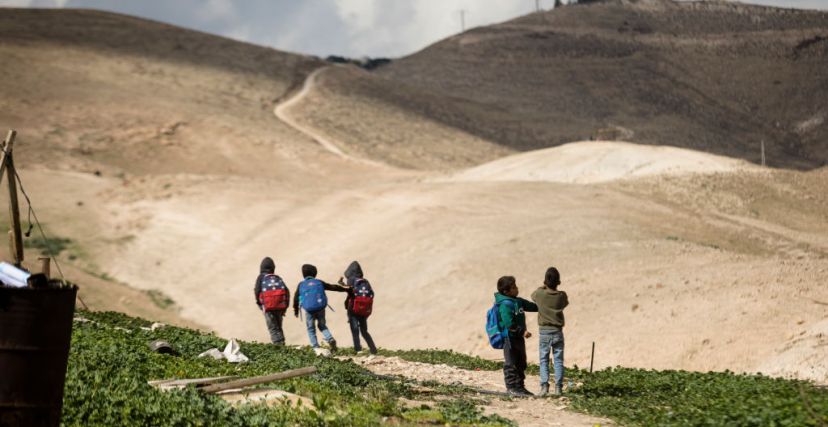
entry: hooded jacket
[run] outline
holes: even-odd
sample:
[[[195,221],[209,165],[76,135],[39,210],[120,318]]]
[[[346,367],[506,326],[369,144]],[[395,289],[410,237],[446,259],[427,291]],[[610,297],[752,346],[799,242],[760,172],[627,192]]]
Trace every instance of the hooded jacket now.
[[[357,261],[352,261],[343,274],[346,279],[347,291],[347,296],[345,302],[345,308],[350,314],[354,297],[355,297],[353,288],[357,279],[362,279],[368,281],[364,278],[362,269],[360,265]]]
[[[515,337],[521,336],[526,330],[525,312],[538,312],[538,306],[530,301],[517,297],[513,298],[498,292],[494,294],[496,303],[501,303],[499,306],[500,324],[501,330],[505,329],[509,330],[509,337]]]
[[[537,304],[539,308],[538,324],[540,329],[561,329],[565,324],[563,309],[568,306],[568,299],[567,295],[564,291],[554,290],[546,286],[542,286],[533,292],[531,297]]]
[[[261,303],[259,299],[259,296],[261,292],[262,282],[263,277],[268,274],[275,274],[275,264],[273,260],[269,257],[265,257],[261,262],[260,267],[260,272],[256,279],[254,287],[254,294],[256,303],[261,309]]]

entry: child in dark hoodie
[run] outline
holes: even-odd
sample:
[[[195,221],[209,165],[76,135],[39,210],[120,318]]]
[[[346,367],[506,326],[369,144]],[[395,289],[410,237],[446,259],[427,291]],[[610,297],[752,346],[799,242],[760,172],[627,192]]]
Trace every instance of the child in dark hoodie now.
[[[275,263],[270,257],[266,257],[261,261],[260,268],[260,273],[257,277],[254,287],[255,300],[259,310],[263,312],[272,343],[278,345],[284,345],[285,341],[282,325],[285,310],[267,310],[264,306],[263,293],[275,287],[283,287],[286,294],[284,298],[289,302],[289,291],[280,277],[275,274]]]
[[[318,286],[321,284],[323,293],[328,290],[342,292],[347,292],[347,288],[343,286],[334,284],[330,284],[316,278],[317,274],[317,269],[314,265],[304,264],[302,267],[302,273],[304,280],[298,284],[293,301],[294,315],[298,318],[300,307],[305,309],[306,324],[308,336],[312,347],[317,349],[319,346],[316,331],[317,326],[325,340],[329,345],[332,352],[337,350],[336,340],[335,340],[326,324],[325,311],[327,307],[327,303],[320,309],[313,311],[307,311],[306,306],[302,307],[301,299],[305,297],[311,286]]]
[[[547,394],[549,389],[549,358],[551,349],[554,365],[555,395],[562,395],[564,368],[564,338],[562,330],[565,324],[563,309],[568,306],[568,298],[565,292],[556,290],[560,283],[560,276],[558,271],[555,267],[551,267],[546,270],[544,285],[533,292],[531,299],[537,303],[539,310],[538,318],[539,328],[540,383],[542,396]]]
[[[354,349],[358,352],[362,350],[360,339],[360,333],[365,340],[371,354],[377,354],[377,349],[371,336],[368,332],[367,317],[358,315],[354,313],[355,287],[359,282],[361,288],[367,285],[367,289],[370,289],[370,285],[367,280],[363,277],[363,272],[360,265],[357,261],[353,261],[347,268],[344,273],[344,283],[342,276],[338,283],[343,284],[347,287],[348,295],[345,302],[345,307],[348,314],[348,319],[354,343]],[[371,290],[370,295],[373,299],[373,291]]]
[[[502,276],[497,283],[498,291],[495,295],[495,303],[497,304],[501,330],[508,330],[509,339],[504,343],[504,377],[507,391],[510,395],[525,397],[534,395],[525,388],[525,370],[527,366],[527,359],[525,345],[525,338],[531,337],[531,333],[527,331],[524,312],[538,312],[538,306],[531,302],[517,297],[519,293],[515,278],[511,276]]]

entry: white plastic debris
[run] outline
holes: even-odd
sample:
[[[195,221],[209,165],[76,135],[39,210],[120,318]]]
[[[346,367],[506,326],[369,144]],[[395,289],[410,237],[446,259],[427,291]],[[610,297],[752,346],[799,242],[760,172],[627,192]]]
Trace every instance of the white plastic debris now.
[[[240,351],[240,347],[235,339],[231,339],[227,344],[223,352],[224,356],[229,362],[234,363],[241,363],[249,361],[249,358]]]
[[[162,323],[158,322],[156,322],[152,324],[150,328],[151,331],[154,331],[158,329],[164,328],[166,325]]]
[[[224,358],[224,354],[216,348],[212,348],[202,353],[197,356],[197,357],[201,358],[202,357],[211,357],[217,360],[225,359]]]
[[[318,356],[327,357],[331,355],[331,353],[328,349],[320,348],[322,347],[317,347],[313,349],[315,354]]]
[[[218,350],[217,348],[212,348],[198,355],[199,358],[208,356],[218,360],[225,359],[229,362],[234,363],[239,363],[248,362],[249,358],[240,351],[240,347],[238,343],[235,339],[231,339],[227,344],[223,352]]]
[[[14,266],[14,265],[4,262],[0,262],[0,281],[9,286],[16,287],[25,287],[28,285],[27,281],[31,274]]]

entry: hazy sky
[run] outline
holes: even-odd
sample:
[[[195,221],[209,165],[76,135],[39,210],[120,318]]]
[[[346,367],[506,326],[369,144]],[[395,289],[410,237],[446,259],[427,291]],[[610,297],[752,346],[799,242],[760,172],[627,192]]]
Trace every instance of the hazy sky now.
[[[534,11],[536,0],[107,0],[0,0],[0,6],[33,7],[63,7],[100,9],[143,17],[288,51],[324,56],[335,54],[353,57],[396,57],[410,54],[460,30],[460,11],[465,10],[466,28],[504,21]],[[828,0],[746,0],[742,2],[777,6],[828,10]],[[555,0],[540,0],[541,7],[550,8]]]

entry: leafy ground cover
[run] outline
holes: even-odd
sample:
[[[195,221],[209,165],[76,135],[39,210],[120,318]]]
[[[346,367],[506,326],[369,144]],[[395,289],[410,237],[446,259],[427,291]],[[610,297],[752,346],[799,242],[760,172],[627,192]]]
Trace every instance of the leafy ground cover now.
[[[401,402],[401,397],[426,401],[434,397],[419,391],[409,382],[375,377],[353,362],[315,356],[310,349],[282,348],[264,344],[241,342],[242,350],[252,361],[244,364],[234,364],[195,356],[212,347],[222,348],[227,341],[214,335],[176,327],[166,327],[152,331],[141,328],[150,326],[150,322],[116,313],[79,311],[78,315],[90,321],[75,322],[65,389],[62,423],[67,426],[84,425],[232,425],[236,426],[305,425],[362,426],[393,422],[399,425],[440,422],[455,425],[510,425],[511,421],[495,416],[485,416],[473,403],[437,402],[416,408],[406,408]],[[286,404],[269,407],[258,405],[231,406],[216,396],[203,394],[191,387],[180,391],[160,391],[148,385],[147,380],[170,378],[191,378],[230,375],[247,377],[313,365],[320,371],[315,375],[278,382],[279,388],[311,398],[316,408],[296,408]],[[147,343],[156,339],[167,340],[179,353],[178,357],[151,352]]]
[[[807,382],[725,372],[658,371],[623,368],[612,368],[592,373],[576,367],[567,369],[567,377],[578,385],[568,394],[573,409],[592,414],[610,418],[625,425],[694,426],[828,426],[828,389],[817,387]],[[451,351],[452,350],[380,350],[380,354],[423,363],[444,364],[464,369],[494,371],[502,368],[502,362],[488,360]],[[531,374],[538,372],[538,365],[531,365],[526,372]]]

